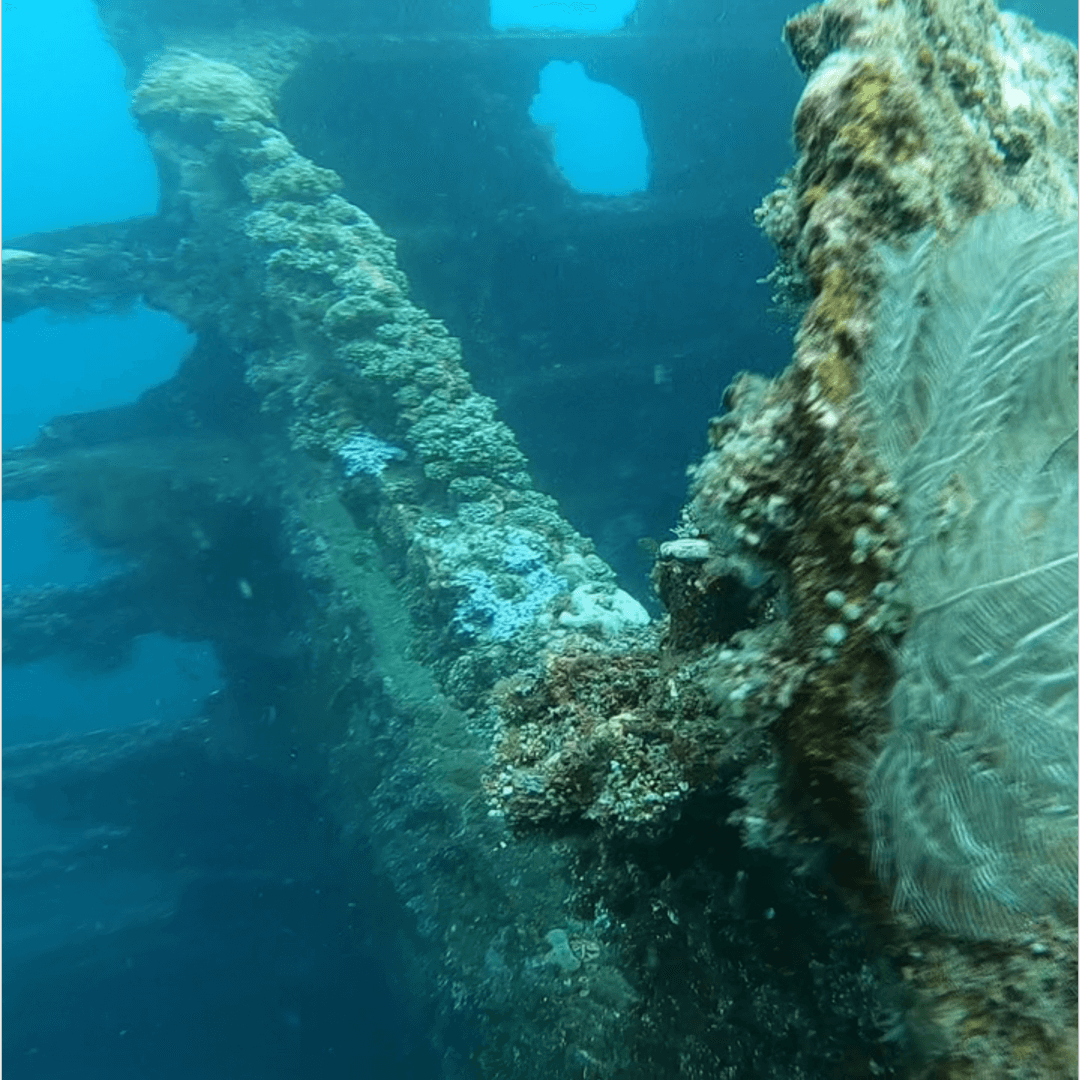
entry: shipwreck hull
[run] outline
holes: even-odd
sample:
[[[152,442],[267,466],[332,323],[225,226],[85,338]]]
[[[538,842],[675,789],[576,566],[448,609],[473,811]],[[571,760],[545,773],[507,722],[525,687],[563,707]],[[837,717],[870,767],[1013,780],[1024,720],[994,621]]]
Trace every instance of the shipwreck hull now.
[[[5,661],[69,654],[92,663],[151,631],[214,644],[226,682],[197,731],[201,752],[300,788],[330,823],[343,897],[378,892],[382,941],[450,1076],[568,1078],[1066,1075],[1075,1067],[1075,897],[1049,877],[1010,918],[941,920],[894,909],[873,862],[885,845],[868,805],[887,802],[872,766],[898,725],[892,702],[907,634],[922,613],[904,574],[913,557],[910,501],[861,395],[887,279],[878,253],[930,228],[951,239],[981,212],[1015,204],[1067,223],[1076,213],[1075,50],[985,3],[883,4],[836,0],[790,20],[785,37],[809,84],[794,118],[798,161],[758,216],[781,255],[773,284],[801,318],[792,364],[778,378],[740,377],[695,476],[681,540],[661,546],[653,577],[669,614],[653,621],[534,479],[518,438],[472,381],[508,396],[536,358],[576,346],[575,387],[610,379],[628,342],[661,365],[672,352],[705,371],[719,331],[710,317],[709,289],[748,289],[711,271],[739,169],[716,150],[715,31],[702,11],[643,6],[634,27],[602,39],[559,38],[559,49],[641,101],[655,158],[649,193],[618,204],[578,198],[555,175],[523,106],[552,36],[485,32],[482,12],[453,7],[412,24],[324,9],[321,22],[297,23],[290,7],[235,8],[101,3],[102,17],[129,71],[135,113],[158,162],[163,202],[156,218],[16,240],[5,253],[4,318],[42,307],[73,315],[145,303],[179,318],[198,338],[176,377],[123,409],[56,419],[35,443],[5,455],[5,498],[50,498],[98,547],[125,555],[128,571],[90,588],[29,593],[8,600]],[[402,141],[457,139],[465,171],[402,170]],[[394,123],[421,68],[442,89],[451,120]],[[50,769],[24,761],[10,798],[49,814]],[[187,754],[194,727],[177,736],[132,732],[121,756]],[[1075,464],[1056,452],[1023,467],[1055,476],[1047,499],[1075,499]],[[1045,830],[1030,829],[1067,871],[1076,819],[1059,814]],[[542,297],[492,274],[535,249]],[[656,306],[626,305],[618,267],[638,267]],[[112,760],[115,746],[90,739],[68,768]],[[1054,572],[1075,577],[1075,537],[1062,537]],[[1016,53],[1027,56],[1026,107],[1014,108]],[[559,334],[585,310],[602,312],[574,343]],[[517,367],[502,362],[526,328],[534,335]],[[1076,372],[1055,344],[1055,372],[1071,386]],[[483,136],[453,126],[483,108]],[[476,245],[460,251],[461,221],[476,222]],[[339,110],[326,87],[348,87],[351,104]]]

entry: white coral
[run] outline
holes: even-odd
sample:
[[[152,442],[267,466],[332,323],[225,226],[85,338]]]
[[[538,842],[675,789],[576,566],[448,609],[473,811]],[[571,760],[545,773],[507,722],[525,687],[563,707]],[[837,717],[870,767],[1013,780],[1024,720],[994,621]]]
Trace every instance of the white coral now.
[[[1076,901],[1077,675],[1076,223],[1062,224],[1016,209],[978,219],[950,249],[928,235],[906,255],[891,256],[879,323],[885,328],[867,365],[864,382],[869,431],[901,489],[911,537],[904,571],[915,614],[901,650],[892,726],[868,787],[879,868],[896,881],[895,902],[952,931],[992,936],[1015,919]]]

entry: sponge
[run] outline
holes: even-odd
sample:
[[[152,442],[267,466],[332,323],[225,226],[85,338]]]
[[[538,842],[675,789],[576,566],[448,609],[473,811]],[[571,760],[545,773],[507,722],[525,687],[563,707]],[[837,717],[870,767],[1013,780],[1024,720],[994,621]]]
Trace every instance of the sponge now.
[[[930,233],[916,238],[907,252],[883,252],[886,279],[877,324],[880,329],[864,373],[861,405],[870,442],[900,488],[909,536],[902,573],[914,617],[901,645],[891,725],[867,784],[868,807],[878,871],[894,885],[894,903],[947,930],[976,937],[998,936],[1027,916],[1075,907],[1077,862],[1077,226],[1014,207],[979,217],[950,245]]]

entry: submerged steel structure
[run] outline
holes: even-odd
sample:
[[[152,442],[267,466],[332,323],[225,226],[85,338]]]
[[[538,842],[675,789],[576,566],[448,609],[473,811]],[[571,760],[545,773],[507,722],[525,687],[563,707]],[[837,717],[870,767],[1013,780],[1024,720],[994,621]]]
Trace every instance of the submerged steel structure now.
[[[800,318],[791,365],[776,379],[744,374],[729,388],[675,540],[659,546],[653,577],[668,614],[654,620],[531,477],[527,455],[553,428],[518,407],[515,386],[546,403],[615,378],[625,354],[700,368],[747,328],[714,324],[715,288],[745,289],[717,272],[740,176],[716,84],[750,55],[709,5],[643,4],[626,30],[604,36],[490,31],[482,5],[217,4],[100,0],[101,17],[128,70],[134,111],[158,163],[163,203],[154,218],[17,239],[4,253],[4,318],[42,307],[73,315],[145,303],[178,317],[198,338],[176,377],[125,408],[60,418],[4,462],[4,498],[50,498],[99,547],[125,555],[127,570],[92,586],[8,598],[5,662],[61,653],[104,664],[148,631],[214,644],[226,679],[201,722],[17,752],[5,796],[48,821],[60,792],[120,786],[172,753],[189,768],[253,770],[305,791],[349,870],[352,895],[372,906],[404,1000],[419,1002],[447,1076],[573,1078],[1064,1075],[1075,1069],[1075,892],[1062,883],[1075,869],[1075,760],[1059,754],[1069,735],[1068,611],[1024,597],[1043,621],[986,647],[1004,664],[1037,668],[1038,753],[973,720],[958,673],[953,728],[910,731],[890,703],[929,608],[909,570],[924,556],[901,457],[887,448],[875,400],[901,401],[908,447],[936,427],[914,356],[876,400],[863,381],[881,370],[882,305],[904,278],[884,253],[934,229],[942,251],[978,216],[1019,203],[1044,232],[1076,217],[1076,50],[984,0],[829,0],[788,21],[784,37],[807,84],[793,119],[797,161],[757,214],[780,255],[772,284]],[[613,201],[580,197],[562,182],[526,112],[541,64],[572,58],[639,101],[653,159],[649,192]],[[941,482],[943,559],[967,543],[981,501],[969,460],[994,452],[1043,493],[1021,527],[1042,537],[1075,498],[1075,399],[1062,392],[1051,447],[1028,439],[1014,380],[973,401],[982,433]],[[1014,905],[931,865],[967,811],[976,774],[998,780],[1025,828],[1004,858],[1052,865]],[[1075,308],[1032,322],[1045,296],[1068,296],[1076,252],[1057,243],[988,353],[1067,390],[1075,385]],[[948,746],[958,762],[943,782],[954,819],[913,808],[905,826],[928,836],[911,869],[890,831],[908,791]],[[1059,596],[1075,578],[1075,535],[1054,533],[1018,573]],[[144,860],[165,827],[133,796],[120,860]],[[87,832],[125,813],[89,795],[77,803]],[[640,414],[567,440],[630,439]],[[966,286],[941,300],[929,276],[911,303],[945,308]],[[914,911],[889,904],[889,874],[899,874]],[[513,431],[472,381],[506,397]],[[1039,775],[1008,763],[1058,754]],[[29,855],[24,873],[39,884],[51,873]]]

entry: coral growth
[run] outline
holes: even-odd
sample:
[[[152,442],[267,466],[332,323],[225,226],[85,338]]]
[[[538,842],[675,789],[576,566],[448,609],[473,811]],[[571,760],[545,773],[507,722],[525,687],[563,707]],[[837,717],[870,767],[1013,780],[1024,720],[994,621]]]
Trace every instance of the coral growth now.
[[[925,236],[908,255],[892,257],[879,339],[864,377],[867,424],[877,450],[899,484],[909,529],[903,577],[915,613],[900,653],[891,729],[870,783],[878,862],[896,881],[896,901],[949,930],[983,936],[1026,916],[1076,904],[1077,700],[1076,227],[1014,209],[978,218],[952,246]]]

